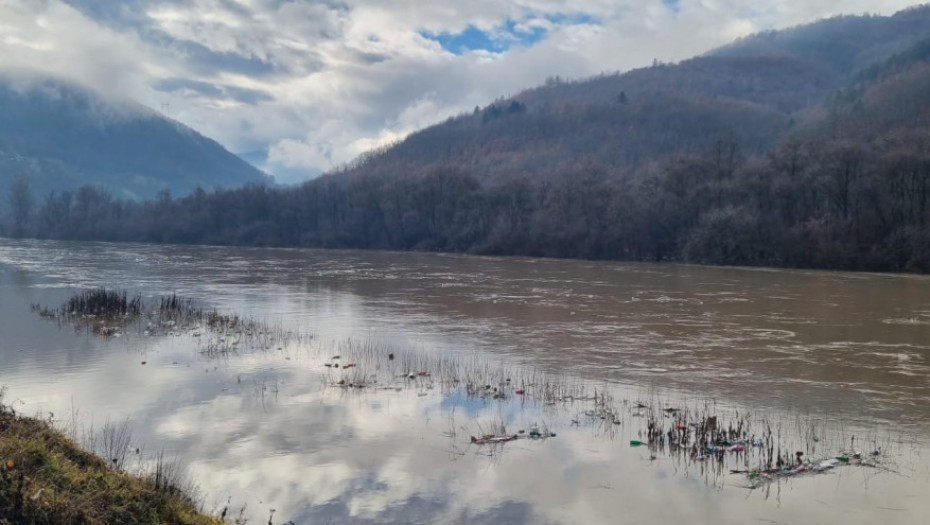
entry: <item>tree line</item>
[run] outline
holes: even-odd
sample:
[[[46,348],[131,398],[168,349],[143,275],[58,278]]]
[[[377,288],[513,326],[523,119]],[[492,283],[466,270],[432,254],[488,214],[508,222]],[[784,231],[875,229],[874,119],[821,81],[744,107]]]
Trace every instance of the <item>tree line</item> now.
[[[172,198],[166,191],[151,201],[119,200],[94,185],[50,194],[38,200],[32,196],[27,179],[18,179],[10,190],[9,212],[3,227],[4,235],[57,239],[265,246],[445,251],[483,254],[650,261],[681,261],[729,265],[759,265],[859,270],[927,272],[930,268],[930,131],[912,130],[885,136],[877,143],[838,138],[826,140],[788,139],[764,156],[745,156],[737,139],[718,139],[702,151],[675,156],[634,177],[623,177],[600,168],[582,166],[551,181],[516,177],[494,184],[481,184],[476,176],[455,167],[436,167],[423,176],[373,177],[323,177],[289,189],[253,184],[237,189],[208,191],[199,188],[186,197]]]

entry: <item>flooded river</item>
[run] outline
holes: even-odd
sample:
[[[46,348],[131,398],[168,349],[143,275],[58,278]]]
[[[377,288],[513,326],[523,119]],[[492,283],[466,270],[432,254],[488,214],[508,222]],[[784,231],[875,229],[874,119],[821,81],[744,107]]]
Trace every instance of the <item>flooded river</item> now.
[[[930,281],[927,277],[396,253],[40,242],[0,240],[0,385],[7,388],[4,401],[23,413],[50,416],[63,427],[83,428],[128,418],[143,464],[160,450],[177,459],[200,487],[205,509],[240,508],[257,523],[439,523],[876,523],[926,523],[930,500]],[[768,425],[778,447],[823,459],[853,452],[876,455],[875,465],[846,465],[813,475],[786,476],[761,485],[741,471],[739,458],[720,464],[652,447],[631,447],[631,440],[645,440],[643,410],[659,406],[693,406],[709,413],[750,415],[760,433]],[[103,337],[37,316],[30,304],[58,307],[74,293],[100,286],[125,289],[149,299],[176,293],[205,308],[260,321],[284,337],[271,344],[236,346],[220,354],[204,351],[205,334],[185,332],[155,338],[129,329],[120,337]],[[557,436],[486,446],[471,441],[504,425],[508,434],[540,428]],[[332,366],[337,353],[378,374],[377,388],[345,388],[369,372]],[[497,374],[511,382],[487,383],[487,396],[464,390],[465,378]],[[551,380],[572,391],[572,400],[534,395]],[[608,392],[613,414],[605,420],[591,394]],[[452,387],[440,375],[457,377]]]

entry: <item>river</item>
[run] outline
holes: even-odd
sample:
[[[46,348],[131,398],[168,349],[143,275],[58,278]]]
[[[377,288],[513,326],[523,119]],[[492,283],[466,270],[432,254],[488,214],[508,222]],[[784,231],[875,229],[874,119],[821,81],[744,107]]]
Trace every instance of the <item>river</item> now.
[[[243,507],[253,523],[433,523],[824,523],[925,523],[930,485],[930,278],[917,276],[484,257],[437,254],[142,245],[0,240],[0,385],[7,388],[4,401],[20,412],[49,417],[79,434],[106,421],[129,421],[143,466],[158,450],[176,458],[200,489],[206,510]],[[791,451],[806,442],[808,454],[835,455],[855,447],[882,453],[880,466],[845,466],[818,474],[780,478],[764,485],[661,450],[629,446],[643,431],[636,403],[682,405],[747,414],[772,426]],[[189,333],[154,338],[130,329],[120,337],[103,337],[40,317],[29,305],[60,306],[71,294],[100,286],[121,288],[149,299],[177,293],[201,306],[265,323],[285,338],[259,349],[245,344],[221,355],[203,351],[203,342]],[[348,389],[334,381],[356,371],[329,367],[335,354],[355,355],[379,374],[401,362],[370,355],[381,351],[395,353],[418,378],[381,381],[379,388]],[[438,367],[462,376],[495,368],[528,391],[499,400],[440,385]],[[620,415],[613,425],[598,418],[586,398],[556,403],[532,397],[545,377],[578,391],[609,393]],[[542,427],[558,435],[547,439],[521,439],[494,447],[471,444],[470,438],[502,424],[510,430]]]

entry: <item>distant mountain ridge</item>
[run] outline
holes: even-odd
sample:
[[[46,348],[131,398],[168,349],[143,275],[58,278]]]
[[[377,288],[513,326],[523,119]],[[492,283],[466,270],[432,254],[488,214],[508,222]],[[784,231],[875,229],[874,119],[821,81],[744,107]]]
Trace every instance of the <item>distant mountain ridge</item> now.
[[[401,143],[367,154],[343,170],[288,188],[247,185],[240,189],[146,202],[118,202],[89,188],[70,198],[49,199],[33,210],[23,198],[0,234],[65,239],[470,252],[477,254],[658,261],[930,273],[930,7],[920,7],[888,17],[838,17],[778,33],[753,36],[691,60],[575,82],[556,80],[412,134]]]
[[[4,196],[13,180],[25,175],[36,196],[40,199],[51,191],[73,190],[85,184],[92,184],[104,188],[116,198],[143,199],[152,198],[165,189],[174,195],[186,195],[199,186],[208,190],[218,187],[236,187],[246,183],[266,180],[267,176],[214,141],[183,125],[134,102],[106,98],[85,88],[57,79],[18,73],[0,73],[0,196]]]
[[[424,175],[441,166],[464,170],[488,185],[519,178],[554,179],[571,172],[594,167],[613,177],[629,178],[656,162],[677,154],[701,151],[718,139],[738,138],[742,154],[762,154],[810,119],[830,94],[847,87],[861,71],[905,50],[930,35],[930,6],[919,6],[888,16],[841,16],[786,30],[768,32],[747,37],[698,57],[672,65],[660,63],[623,73],[568,82],[555,78],[535,88],[417,132],[394,146],[368,153],[332,175],[339,177],[387,177]]]

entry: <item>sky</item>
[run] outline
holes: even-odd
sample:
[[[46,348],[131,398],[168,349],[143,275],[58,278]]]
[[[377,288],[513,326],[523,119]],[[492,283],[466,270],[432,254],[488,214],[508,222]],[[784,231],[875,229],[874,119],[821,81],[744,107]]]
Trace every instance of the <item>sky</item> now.
[[[765,30],[789,27],[840,14],[890,14],[913,4],[912,0],[433,0],[0,0],[0,70],[34,70],[68,79],[112,96],[133,99],[193,128],[254,163],[283,183],[296,183],[345,164],[367,150],[399,141],[411,132],[542,83],[549,77],[578,78],[646,66],[655,60],[674,62],[700,54],[740,37]]]

